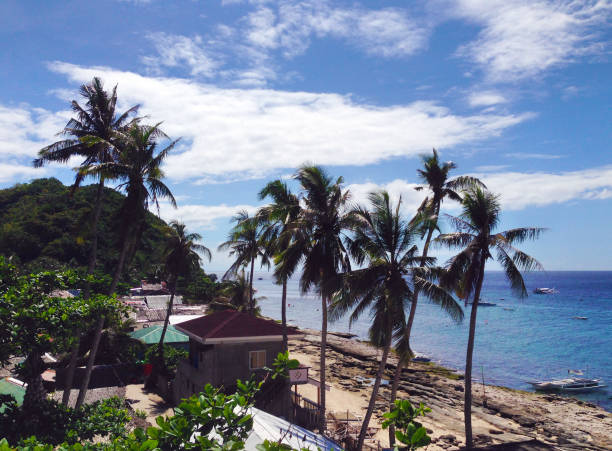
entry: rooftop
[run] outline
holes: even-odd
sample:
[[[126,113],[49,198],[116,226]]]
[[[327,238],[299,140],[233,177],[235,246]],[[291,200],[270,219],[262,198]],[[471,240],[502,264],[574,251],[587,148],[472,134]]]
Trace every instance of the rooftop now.
[[[156,325],[134,331],[130,333],[131,337],[140,341],[148,345],[158,344],[161,337],[163,326]],[[167,329],[166,334],[164,337],[164,343],[185,343],[189,341],[188,336],[178,331],[170,324]]]
[[[249,339],[268,338],[273,339],[282,338],[283,330],[282,326],[275,321],[256,317],[249,314],[232,310],[225,310],[205,316],[199,318],[176,324],[175,326],[178,331],[183,332],[195,339],[202,342],[212,343],[222,341],[248,341]],[[299,333],[294,327],[288,327],[287,330],[288,335],[295,335]]]

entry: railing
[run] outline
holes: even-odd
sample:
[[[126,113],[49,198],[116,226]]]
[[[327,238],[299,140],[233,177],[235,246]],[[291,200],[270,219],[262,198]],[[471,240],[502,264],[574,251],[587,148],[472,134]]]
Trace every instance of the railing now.
[[[292,396],[294,416],[294,422],[309,429],[316,428],[319,424],[319,404],[308,399],[292,391]]]

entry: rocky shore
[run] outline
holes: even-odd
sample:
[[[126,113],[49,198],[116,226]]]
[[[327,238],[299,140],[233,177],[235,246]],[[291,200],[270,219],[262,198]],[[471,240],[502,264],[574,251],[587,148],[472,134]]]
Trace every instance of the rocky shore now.
[[[561,450],[612,450],[612,415],[596,405],[578,400],[552,395],[545,395],[474,383],[473,426],[475,441],[479,446],[494,444],[526,441],[535,439]],[[415,403],[422,402],[433,410],[422,422],[430,431],[433,441],[427,450],[458,450],[463,444],[463,381],[461,375],[434,364],[414,362],[404,370],[398,395]],[[329,333],[328,337],[327,368],[327,383],[332,386],[332,394],[328,396],[328,410],[357,409],[363,413],[371,392],[367,378],[374,378],[381,352],[369,344],[343,336]],[[318,363],[320,331],[305,329],[302,335],[290,340],[290,352],[293,357],[311,366],[311,375],[318,378]],[[380,426],[382,413],[387,412],[390,387],[382,385],[371,426]],[[392,381],[396,359],[391,355],[384,378]],[[384,447],[388,444],[387,431],[381,430],[376,436]]]

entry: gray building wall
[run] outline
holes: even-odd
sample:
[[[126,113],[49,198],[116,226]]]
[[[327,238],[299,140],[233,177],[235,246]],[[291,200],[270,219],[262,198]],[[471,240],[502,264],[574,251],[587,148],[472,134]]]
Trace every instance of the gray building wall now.
[[[189,349],[190,354],[188,360],[184,360],[179,363],[173,389],[176,402],[202,390],[207,383],[217,387],[230,387],[236,384],[236,379],[247,380],[254,374],[256,378],[265,376],[265,370],[253,370],[249,368],[249,352],[265,350],[266,354],[265,366],[271,368],[276,357],[282,350],[282,341],[233,343],[229,344],[203,345],[190,338]]]

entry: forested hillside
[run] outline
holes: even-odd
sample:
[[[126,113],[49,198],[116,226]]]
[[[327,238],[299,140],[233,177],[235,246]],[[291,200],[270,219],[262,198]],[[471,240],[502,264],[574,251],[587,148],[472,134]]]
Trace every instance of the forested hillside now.
[[[28,270],[45,270],[66,267],[86,267],[90,242],[91,217],[94,204],[96,185],[85,186],[72,193],[70,188],[54,178],[34,180],[30,183],[16,185],[11,188],[0,190],[0,253],[12,258],[13,262]],[[125,196],[109,188],[105,188],[99,230],[97,269],[110,275],[117,260],[121,229],[120,211]],[[152,213],[146,213],[146,225],[126,276],[133,280],[155,275],[161,265],[166,223]]]

